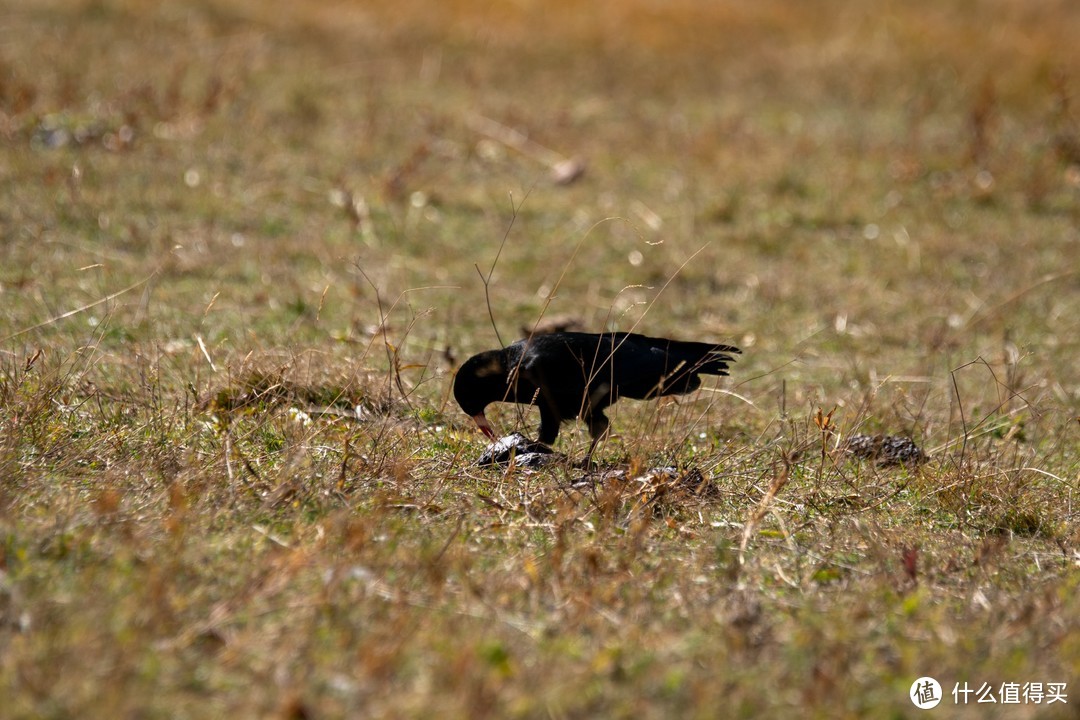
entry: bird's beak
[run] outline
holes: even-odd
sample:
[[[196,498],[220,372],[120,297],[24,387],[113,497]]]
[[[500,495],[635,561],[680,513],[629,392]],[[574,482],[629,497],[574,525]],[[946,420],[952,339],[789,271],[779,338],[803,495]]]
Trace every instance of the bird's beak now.
[[[472,418],[480,430],[489,438],[493,441],[497,439],[495,432],[483,412],[472,416]]]

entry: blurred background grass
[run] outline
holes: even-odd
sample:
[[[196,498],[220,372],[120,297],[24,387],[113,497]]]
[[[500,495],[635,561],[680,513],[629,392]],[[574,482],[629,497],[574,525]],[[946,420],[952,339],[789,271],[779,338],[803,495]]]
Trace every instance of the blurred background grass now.
[[[1069,43],[1076,16],[1065,4],[918,5],[905,3],[737,4],[562,3],[154,4],[101,2],[26,4],[12,9],[4,45],[8,214],[5,286],[17,290],[6,309],[13,329],[22,329],[157,272],[140,293],[163,292],[167,303],[151,303],[122,331],[187,337],[195,327],[215,341],[241,325],[272,346],[281,332],[310,342],[372,323],[372,298],[352,265],[357,262],[390,299],[409,289],[412,306],[438,312],[421,330],[427,342],[463,346],[486,322],[475,264],[487,267],[518,203],[521,207],[492,288],[500,322],[513,328],[533,320],[579,243],[550,311],[580,314],[589,326],[633,324],[657,288],[697,251],[642,326],[648,331],[746,337],[787,358],[814,332],[846,350],[867,334],[901,366],[879,372],[909,374],[917,369],[897,351],[955,344],[950,324],[981,314],[979,336],[1038,341],[1075,335],[1075,320],[1055,301],[1076,279],[1038,284],[1075,260],[1077,129],[1070,98],[1077,67]],[[581,182],[553,188],[544,165],[477,132],[475,118],[489,118],[587,166]],[[1024,302],[989,312],[1019,292]]]

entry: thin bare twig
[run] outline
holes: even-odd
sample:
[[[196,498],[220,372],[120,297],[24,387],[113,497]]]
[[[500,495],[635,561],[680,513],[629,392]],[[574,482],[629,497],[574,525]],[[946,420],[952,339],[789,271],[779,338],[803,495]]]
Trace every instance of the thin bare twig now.
[[[354,266],[375,293],[379,318],[378,334],[382,334],[384,347],[392,376],[398,389],[407,404],[408,398],[401,380],[396,347],[392,346],[386,336],[386,321],[389,313],[384,313],[380,290],[361,267],[359,261],[355,261]]]
[[[604,218],[596,222],[582,235],[564,266],[558,278],[546,296],[544,303],[534,325],[530,336],[534,334],[536,329],[545,316],[548,309],[556,296],[558,290],[580,251],[585,241],[597,227],[610,221],[625,219],[618,216],[614,216]]]
[[[585,163],[579,158],[567,157],[536,142],[523,133],[484,116],[475,115],[468,120],[469,126],[474,130],[543,164],[549,168],[551,180],[558,185],[568,185],[582,176],[585,171]]]
[[[1032,284],[1018,290],[1003,300],[992,306],[988,307],[984,305],[978,308],[967,318],[966,325],[971,328],[975,328],[991,319],[998,316],[1001,311],[1027,294],[1045,285],[1064,279],[1076,276],[1080,271],[1073,270],[1054,274],[1045,275]]]
[[[494,272],[518,215],[518,210],[528,198],[532,188],[526,193],[521,203],[515,206],[512,192],[510,198],[512,213],[511,219],[505,231],[487,276],[481,271],[478,264],[473,264],[480,276],[484,286],[485,299],[489,317],[498,342],[501,347],[505,345],[498,330],[490,298],[490,283]]]
[[[788,481],[790,476],[790,459],[786,456],[782,456],[783,468],[775,477],[756,508],[745,524],[739,550],[739,567],[745,566],[745,555],[750,539],[768,510],[770,505]]]
[[[19,336],[47,326],[110,301],[144,285],[154,278],[159,271],[155,269],[149,276],[125,288],[98,300],[66,312],[30,327],[15,332],[1,339],[0,342],[5,342]]]

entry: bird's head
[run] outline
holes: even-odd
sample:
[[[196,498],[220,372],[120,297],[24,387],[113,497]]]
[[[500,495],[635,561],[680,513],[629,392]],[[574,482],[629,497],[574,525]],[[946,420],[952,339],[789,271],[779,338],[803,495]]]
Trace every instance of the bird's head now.
[[[462,410],[472,418],[482,432],[492,440],[496,440],[496,435],[484,412],[487,405],[505,398],[507,387],[507,371],[505,353],[499,349],[475,355],[465,362],[457,372],[454,383],[454,396]]]

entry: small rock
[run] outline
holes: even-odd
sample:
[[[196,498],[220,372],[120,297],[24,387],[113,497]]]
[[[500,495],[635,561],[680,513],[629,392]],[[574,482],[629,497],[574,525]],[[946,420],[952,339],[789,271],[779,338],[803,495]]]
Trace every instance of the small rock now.
[[[874,460],[880,465],[894,465],[898,464],[917,465],[929,460],[929,456],[920,449],[912,439],[904,436],[891,436],[860,434],[855,434],[847,440],[846,451],[856,457]]]
[[[585,173],[586,167],[584,162],[578,158],[568,158],[559,161],[552,166],[550,175],[553,183],[557,185],[568,185],[576,181]]]

